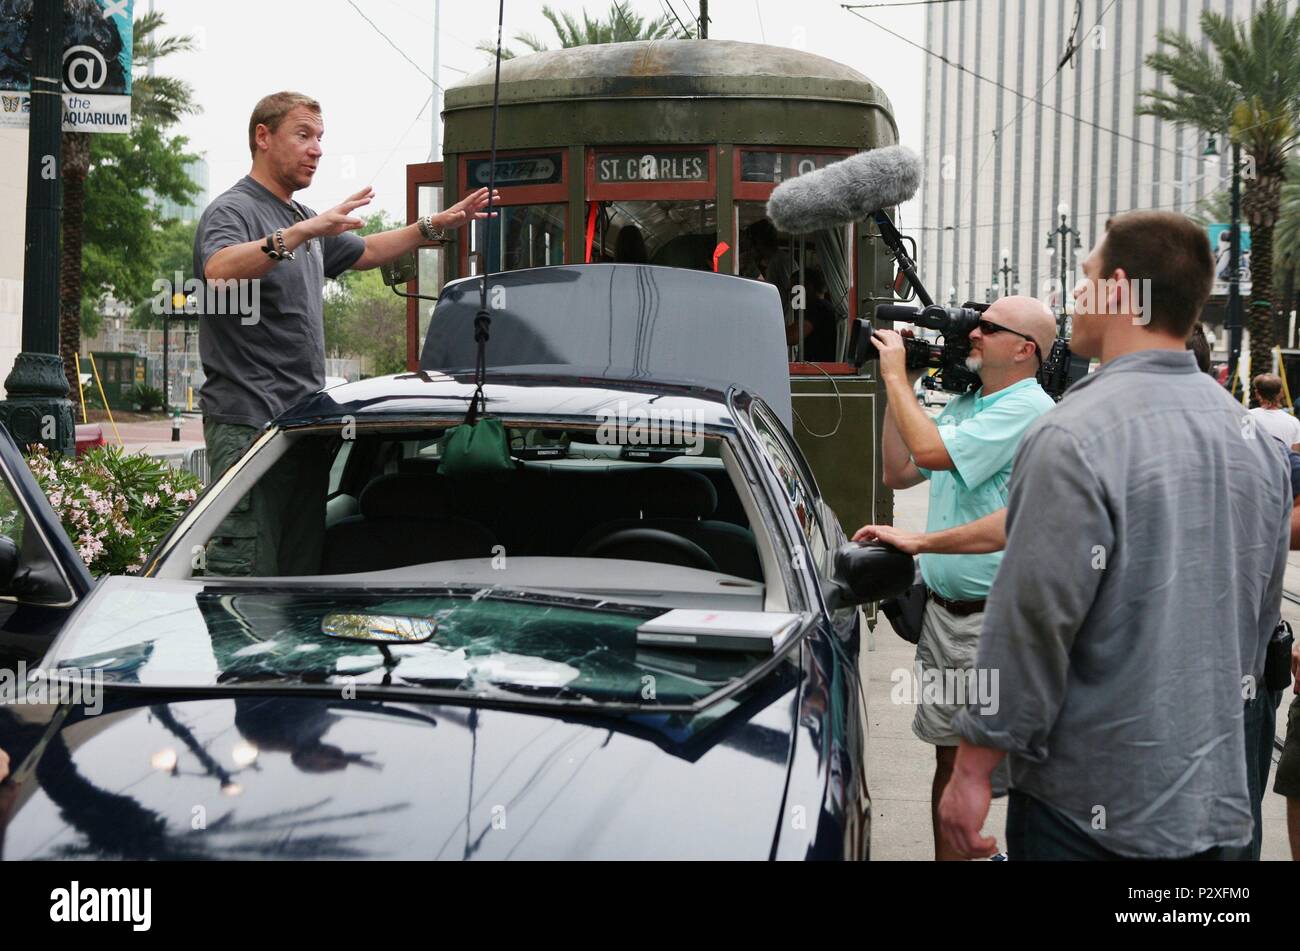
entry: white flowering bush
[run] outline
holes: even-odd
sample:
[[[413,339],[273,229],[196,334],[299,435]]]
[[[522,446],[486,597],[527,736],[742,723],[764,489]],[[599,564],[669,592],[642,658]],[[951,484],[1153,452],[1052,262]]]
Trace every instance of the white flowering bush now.
[[[114,446],[94,447],[78,458],[50,452],[39,444],[28,447],[27,463],[81,557],[93,575],[133,573],[139,570],[162,537],[193,502],[202,486],[197,477],[187,471],[174,469],[162,461],[143,454],[128,454]]]

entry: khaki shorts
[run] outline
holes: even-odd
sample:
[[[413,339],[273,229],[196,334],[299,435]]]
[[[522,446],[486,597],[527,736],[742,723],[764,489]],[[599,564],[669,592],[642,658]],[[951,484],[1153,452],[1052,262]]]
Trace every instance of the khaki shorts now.
[[[1274,792],[1291,799],[1300,799],[1300,696],[1295,696],[1292,701],[1289,710],[1284,748],[1276,769]]]
[[[945,671],[968,671],[974,669],[984,612],[963,616],[953,614],[930,600],[926,605],[922,628],[915,656],[922,678],[932,677],[942,684]],[[959,710],[965,709],[966,703],[944,702],[926,694],[924,688],[918,695],[912,728],[915,735],[922,740],[935,746],[958,746],[962,739],[952,731],[952,719]]]

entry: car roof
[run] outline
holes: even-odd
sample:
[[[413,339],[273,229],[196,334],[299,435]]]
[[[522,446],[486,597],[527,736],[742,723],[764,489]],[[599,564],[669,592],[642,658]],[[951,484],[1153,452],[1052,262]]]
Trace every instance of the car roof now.
[[[487,309],[491,322],[485,362],[489,368],[550,367],[554,373],[605,379],[619,384],[633,380],[685,383],[725,393],[733,385],[763,399],[788,429],[793,429],[787,345],[781,299],[772,284],[706,271],[632,264],[590,264],[541,267],[492,274],[487,291]],[[482,278],[455,280],[444,287],[432,315],[420,359],[423,370],[455,372],[476,366],[475,319],[481,307]]]
[[[503,417],[541,416],[591,418],[595,423],[621,413],[620,402],[633,410],[652,400],[654,411],[665,416],[684,411],[695,425],[734,430],[735,423],[723,392],[699,384],[659,380],[619,381],[574,367],[542,366],[489,370],[485,390],[488,414]],[[451,374],[422,370],[339,385],[317,393],[278,416],[276,425],[291,427],[354,419],[360,423],[464,415],[475,388],[472,373]]]

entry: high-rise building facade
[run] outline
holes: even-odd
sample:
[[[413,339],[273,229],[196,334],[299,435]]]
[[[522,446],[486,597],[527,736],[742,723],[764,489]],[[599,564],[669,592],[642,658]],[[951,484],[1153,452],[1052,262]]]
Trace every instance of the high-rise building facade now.
[[[1206,163],[1207,138],[1199,131],[1137,114],[1143,91],[1167,89],[1167,82],[1145,64],[1161,30],[1185,33],[1205,45],[1200,28],[1201,11],[1212,10],[1239,20],[1249,17],[1262,0],[958,0],[929,6],[925,46],[948,61],[926,56],[924,170],[920,223],[906,221],[904,229],[920,238],[921,276],[937,301],[989,299],[1004,294],[1006,282],[1053,303],[1060,280],[1059,239],[1049,252],[1047,232],[1060,226],[1062,209],[1068,225],[1079,232],[1081,247],[1076,255],[1073,238],[1066,239],[1068,287],[1077,279],[1079,262],[1100,235],[1110,214],[1137,209],[1166,209],[1195,213],[1201,200],[1228,187],[1229,162]],[[1015,275],[1003,282],[1004,250]]]

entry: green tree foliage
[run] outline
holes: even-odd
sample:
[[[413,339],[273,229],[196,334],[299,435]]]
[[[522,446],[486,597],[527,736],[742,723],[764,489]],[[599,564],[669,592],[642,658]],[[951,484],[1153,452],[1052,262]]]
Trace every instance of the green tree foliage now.
[[[364,271],[346,271],[327,290],[324,305],[324,331],[326,352],[333,357],[362,357],[370,374],[379,375],[401,372],[406,366],[406,301],[383,284],[381,271],[377,268]],[[366,218],[366,224],[358,233],[364,235],[392,229],[401,225],[379,212]]]
[[[667,15],[649,19],[630,10],[628,0],[617,0],[612,3],[605,17],[593,20],[584,8],[581,15],[581,22],[571,13],[557,11],[549,5],[543,5],[542,13],[552,26],[562,48],[620,42],[674,38],[693,39],[691,30],[682,31],[675,19]],[[548,50],[547,45],[533,34],[520,32],[513,38],[533,53]],[[478,49],[492,57],[496,55],[495,41],[485,41],[478,43]],[[508,47],[502,47],[502,59],[514,58],[518,54]]]
[[[1300,10],[1290,16],[1280,0],[1266,0],[1249,20],[1237,22],[1210,11],[1202,12],[1201,27],[1209,47],[1185,35],[1164,30],[1157,36],[1164,49],[1147,57],[1147,64],[1168,80],[1168,90],[1146,90],[1139,112],[1215,134],[1225,134],[1250,157],[1244,178],[1243,213],[1252,230],[1251,274],[1253,289],[1246,320],[1251,337],[1251,366],[1268,367],[1275,338],[1272,301],[1274,230],[1279,221],[1288,157],[1300,133]]]
[[[156,125],[140,124],[128,135],[96,135],[91,145],[92,160],[86,183],[91,213],[85,217],[82,262],[84,299],[94,302],[107,290],[129,305],[151,298],[153,281],[159,273],[170,275],[179,259],[175,222],[160,222],[155,201],[146,192],[182,203],[192,199],[196,191],[183,166],[195,157],[184,152],[185,137],[167,137]],[[187,260],[182,270],[190,271]]]

